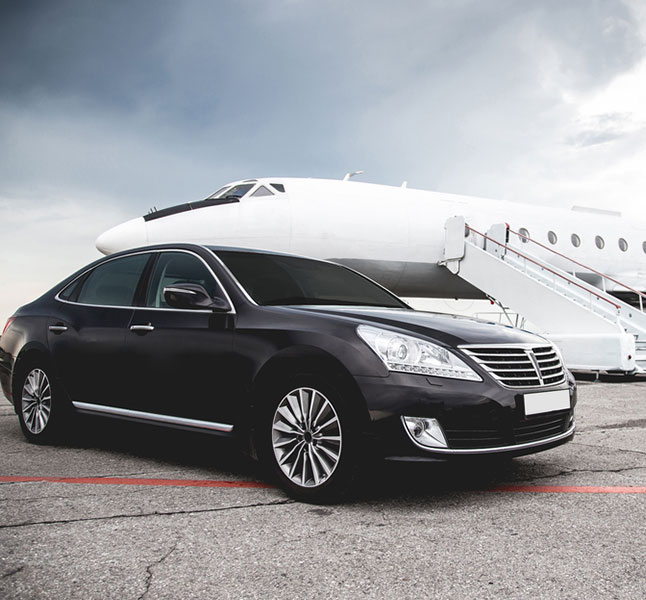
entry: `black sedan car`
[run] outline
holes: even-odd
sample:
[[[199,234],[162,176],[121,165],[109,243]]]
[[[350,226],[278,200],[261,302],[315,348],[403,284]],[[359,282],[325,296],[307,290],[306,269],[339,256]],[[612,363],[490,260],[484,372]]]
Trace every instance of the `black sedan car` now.
[[[13,403],[26,439],[39,444],[60,438],[79,412],[204,431],[236,438],[271,469],[283,488],[299,499],[320,502],[337,498],[348,489],[364,459],[379,456],[394,460],[445,460],[468,456],[528,454],[567,443],[574,436],[575,385],[556,348],[545,339],[518,329],[471,319],[416,311],[385,289],[356,272],[336,264],[276,253],[185,244],[142,247],[103,258],[74,274],[11,317],[0,340],[0,379],[5,396]]]

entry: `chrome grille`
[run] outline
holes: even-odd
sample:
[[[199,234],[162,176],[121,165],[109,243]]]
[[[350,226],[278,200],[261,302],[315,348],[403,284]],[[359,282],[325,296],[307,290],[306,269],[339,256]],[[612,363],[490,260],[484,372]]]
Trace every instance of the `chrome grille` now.
[[[512,388],[543,387],[557,384],[565,381],[565,371],[558,354],[552,346],[496,346],[474,346],[460,347],[460,349],[472,358],[494,378],[504,386]]]

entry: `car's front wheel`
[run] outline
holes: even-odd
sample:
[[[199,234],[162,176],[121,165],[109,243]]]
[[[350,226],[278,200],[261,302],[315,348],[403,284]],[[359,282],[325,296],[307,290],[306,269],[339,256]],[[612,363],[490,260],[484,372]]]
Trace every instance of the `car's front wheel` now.
[[[351,408],[344,397],[332,387],[320,381],[301,378],[274,395],[264,423],[263,454],[283,488],[294,498],[309,502],[331,502],[339,499],[349,491],[358,467],[358,439]]]
[[[17,399],[17,410],[21,428],[26,438],[32,443],[48,443],[57,439],[64,430],[67,405],[62,391],[53,378],[44,364],[33,364],[22,370],[19,376],[17,388],[19,395]]]

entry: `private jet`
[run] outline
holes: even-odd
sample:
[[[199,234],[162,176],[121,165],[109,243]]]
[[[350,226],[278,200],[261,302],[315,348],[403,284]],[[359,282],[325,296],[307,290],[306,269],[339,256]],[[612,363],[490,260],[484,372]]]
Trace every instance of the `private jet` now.
[[[646,219],[629,219],[619,211],[576,206],[566,209],[429,191],[359,182],[347,176],[341,180],[270,177],[230,182],[205,199],[155,210],[103,232],[96,240],[98,250],[106,254],[148,244],[179,242],[241,247],[292,253],[333,261],[358,270],[401,296],[433,298],[489,298],[526,316],[536,329],[558,343],[570,368],[633,372],[646,366]]]

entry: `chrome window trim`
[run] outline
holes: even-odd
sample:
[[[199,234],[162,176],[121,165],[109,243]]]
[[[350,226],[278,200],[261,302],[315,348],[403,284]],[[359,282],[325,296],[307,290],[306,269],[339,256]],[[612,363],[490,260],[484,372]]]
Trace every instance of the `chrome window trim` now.
[[[216,253],[216,250],[212,250],[206,246],[202,246],[205,250],[211,253],[215,258],[218,263],[232,280],[246,299],[254,306],[259,306],[242,285],[231,271]]]
[[[182,309],[158,307],[153,307],[129,305],[112,305],[90,304],[78,302],[74,302],[60,298],[59,295],[67,289],[82,277],[97,268],[114,260],[142,254],[152,254],[164,252],[182,252],[196,257],[203,263],[216,282],[219,287],[223,292],[231,307],[230,311],[219,313],[220,314],[236,314],[235,306],[226,289],[206,261],[198,254],[193,251],[179,248],[166,248],[162,249],[154,249],[142,250],[110,258],[91,268],[87,269],[81,273],[55,295],[54,299],[62,303],[78,306],[94,307],[101,308],[114,308],[136,310],[146,310],[172,312],[213,314],[213,311],[206,309]]]
[[[409,435],[409,437],[415,445],[429,453],[454,454],[465,455],[474,454],[478,455],[519,450],[535,447],[548,444],[559,441],[573,434],[576,428],[576,424],[572,423],[568,430],[564,432],[548,438],[518,444],[488,448],[463,449],[439,448],[431,448],[422,445],[417,442]]]
[[[205,429],[229,433],[233,430],[234,426],[230,424],[186,418],[121,408],[73,401],[73,406],[79,410],[89,412],[100,414],[105,414],[161,423],[184,426],[199,429]]]

